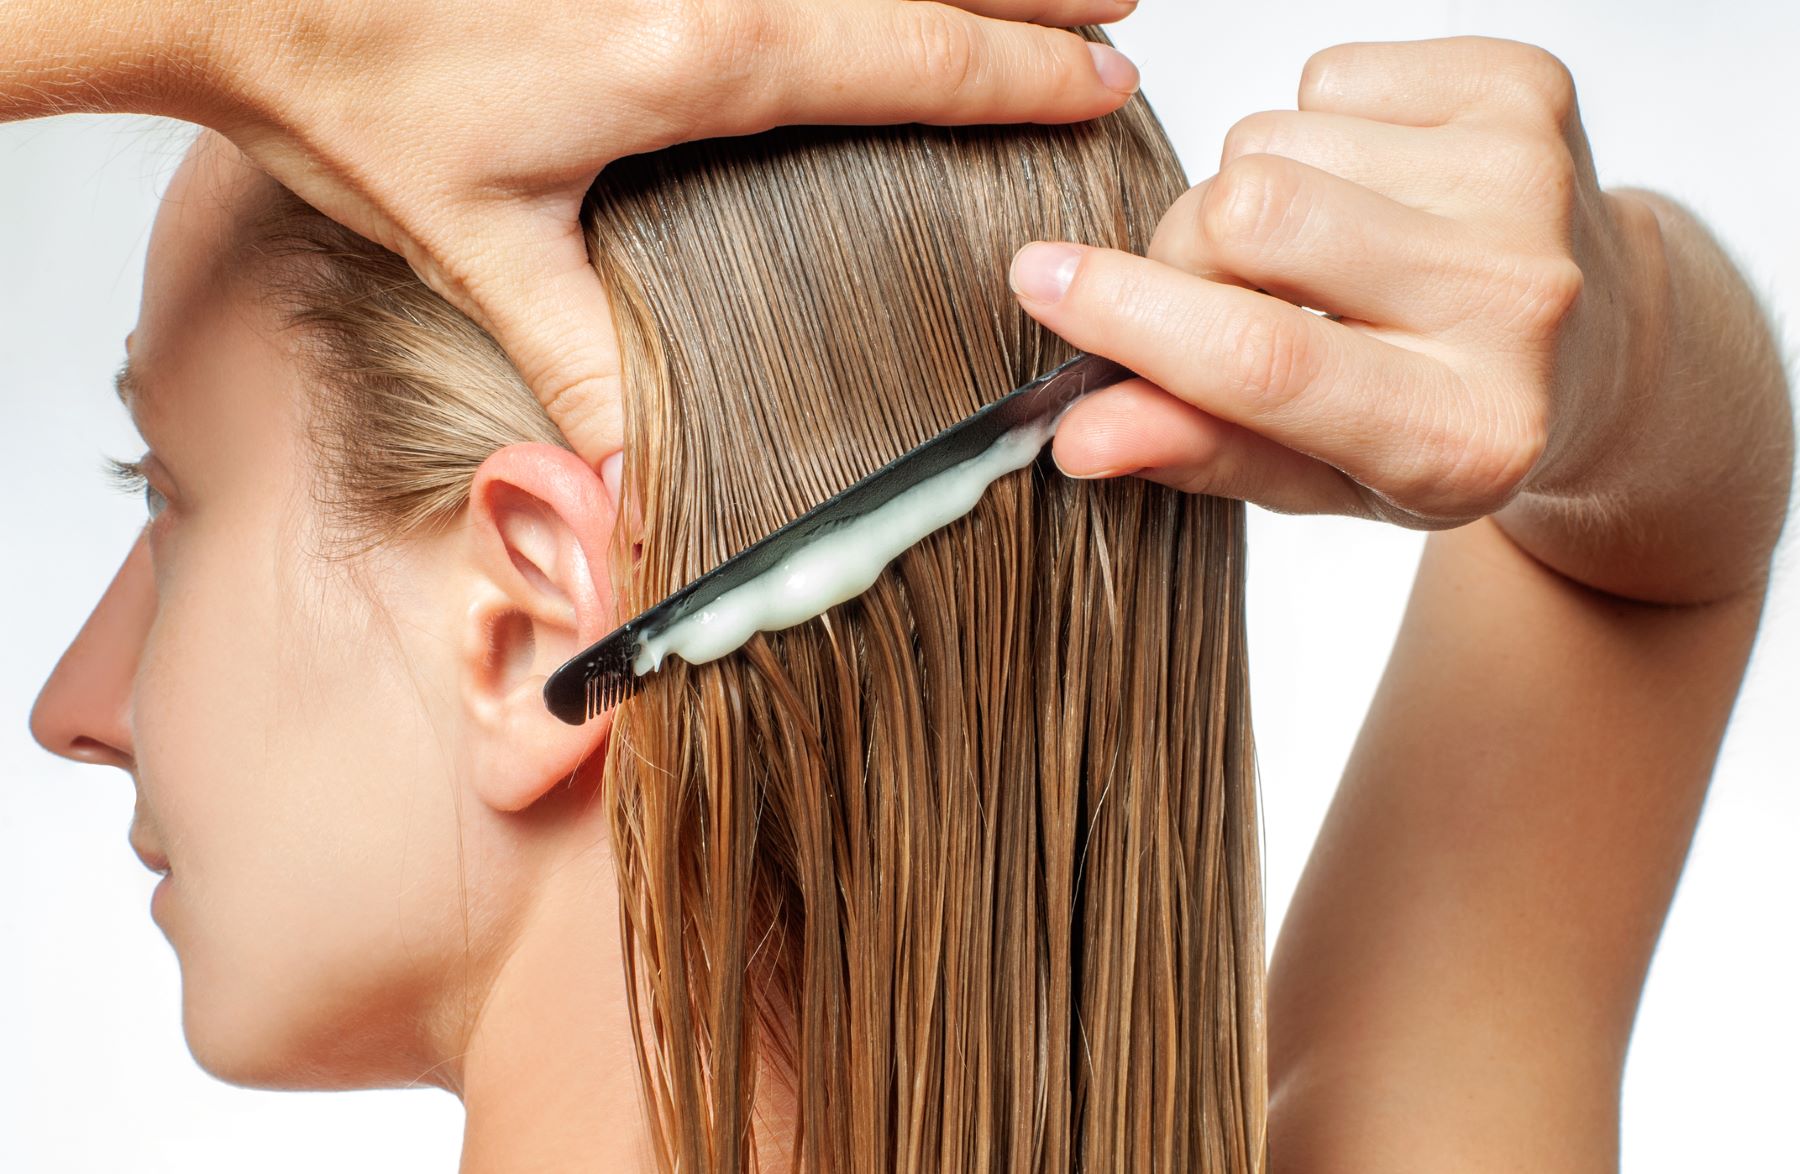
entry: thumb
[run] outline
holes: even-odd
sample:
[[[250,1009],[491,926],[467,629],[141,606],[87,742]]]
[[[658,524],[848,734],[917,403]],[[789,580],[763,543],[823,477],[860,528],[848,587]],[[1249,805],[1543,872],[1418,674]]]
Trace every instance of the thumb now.
[[[461,240],[481,242],[478,253],[444,269],[462,276],[448,297],[494,336],[575,452],[592,468],[623,445],[622,385],[617,334],[605,288],[590,261],[576,210],[570,207],[566,216],[512,211],[493,214]]]

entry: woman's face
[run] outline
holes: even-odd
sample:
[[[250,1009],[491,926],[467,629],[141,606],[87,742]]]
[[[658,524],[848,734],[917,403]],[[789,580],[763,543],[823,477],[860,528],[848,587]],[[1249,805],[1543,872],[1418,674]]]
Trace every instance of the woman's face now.
[[[461,534],[406,541],[349,565],[319,557],[301,369],[252,287],[236,248],[244,219],[268,182],[210,134],[199,141],[172,181],[151,234],[140,318],[127,344],[132,374],[128,405],[150,450],[143,463],[151,518],[102,599],[43,689],[32,718],[34,735],[57,754],[127,770],[138,790],[131,844],[171,868],[152,912],[180,959],[187,1039],[200,1065],[226,1081],[269,1087],[364,1087],[415,1081],[461,1042],[469,984],[479,984],[532,895],[525,837],[469,795],[465,625],[478,569]],[[608,916],[610,902],[596,899],[596,924]]]

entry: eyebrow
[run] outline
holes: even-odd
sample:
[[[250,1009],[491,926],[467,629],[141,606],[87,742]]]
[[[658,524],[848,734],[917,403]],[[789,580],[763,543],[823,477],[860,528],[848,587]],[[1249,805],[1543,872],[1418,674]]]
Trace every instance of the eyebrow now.
[[[142,396],[142,388],[128,357],[114,376],[114,386],[120,402],[130,409],[135,401]]]

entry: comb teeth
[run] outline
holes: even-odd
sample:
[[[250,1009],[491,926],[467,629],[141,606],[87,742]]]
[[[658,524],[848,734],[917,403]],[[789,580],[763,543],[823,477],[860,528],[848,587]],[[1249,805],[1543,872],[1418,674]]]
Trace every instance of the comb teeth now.
[[[641,642],[627,623],[576,659],[561,667],[547,679],[544,689],[545,704],[555,716],[568,724],[579,725],[638,692],[644,680],[634,670],[632,664]]]

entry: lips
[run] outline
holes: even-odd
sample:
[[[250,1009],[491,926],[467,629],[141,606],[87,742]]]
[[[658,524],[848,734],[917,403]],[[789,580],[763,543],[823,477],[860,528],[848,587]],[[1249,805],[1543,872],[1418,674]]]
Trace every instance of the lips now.
[[[170,864],[166,856],[143,846],[135,839],[130,842],[134,852],[147,868],[154,872],[166,874],[170,871]]]

